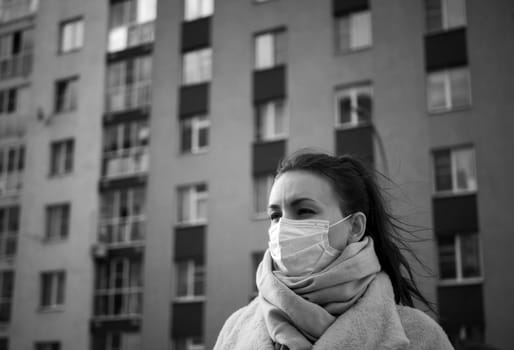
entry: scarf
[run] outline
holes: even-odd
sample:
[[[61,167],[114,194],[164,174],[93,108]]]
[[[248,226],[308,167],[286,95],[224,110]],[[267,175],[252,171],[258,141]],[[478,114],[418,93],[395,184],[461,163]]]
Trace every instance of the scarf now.
[[[278,271],[273,271],[273,262],[269,251],[266,252],[262,261],[258,268],[256,280],[259,292],[258,301],[270,338],[276,343],[286,346],[290,349],[307,350],[311,349],[314,342],[319,339],[339,315],[343,314],[361,297],[380,270],[380,266],[373,247],[373,240],[369,237],[365,237],[363,241],[349,244],[336,259],[321,271],[304,276],[289,277]]]

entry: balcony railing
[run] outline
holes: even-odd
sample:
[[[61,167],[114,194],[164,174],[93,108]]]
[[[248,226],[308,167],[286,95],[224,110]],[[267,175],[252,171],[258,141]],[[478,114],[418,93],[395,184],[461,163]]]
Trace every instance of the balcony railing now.
[[[135,287],[130,287],[106,289],[97,289],[95,292],[95,298],[94,317],[102,319],[114,319],[140,317],[142,310],[142,287],[134,286]]]
[[[10,231],[6,232],[0,233],[0,259],[8,259],[13,257],[16,255],[17,247],[17,236],[18,236],[16,231]]]
[[[128,85],[120,86],[109,88],[107,93],[106,108],[106,113],[113,113],[140,108],[149,107],[151,100],[151,81],[141,81]]]
[[[119,27],[111,29],[109,35],[108,52],[111,53],[121,51],[133,47],[154,42],[154,21],[149,22],[132,24],[127,26]]]
[[[15,137],[21,137],[25,135],[27,128],[27,119],[28,121],[27,115],[22,114],[16,113],[5,115],[0,115],[0,139]]]
[[[25,52],[10,57],[4,58],[0,58],[0,80],[9,79],[17,77],[21,77],[28,76],[32,70],[32,66],[33,56],[32,52]]]
[[[104,155],[104,178],[112,178],[129,176],[146,173],[148,171],[149,161],[149,156],[147,147],[133,147],[135,148],[125,149],[120,151],[110,152],[106,152]]]
[[[18,1],[3,2],[3,4],[0,4],[0,23],[3,23],[15,20],[32,14],[36,12],[38,5],[38,0],[16,0]]]
[[[145,234],[145,223],[146,219],[143,214],[139,216],[134,216],[122,218],[115,218],[103,219],[100,225],[100,230],[98,240],[99,242],[111,247],[142,244],[144,242]]]
[[[17,195],[21,191],[22,185],[22,178],[23,174],[20,172],[11,172],[4,174],[0,175],[0,197]]]

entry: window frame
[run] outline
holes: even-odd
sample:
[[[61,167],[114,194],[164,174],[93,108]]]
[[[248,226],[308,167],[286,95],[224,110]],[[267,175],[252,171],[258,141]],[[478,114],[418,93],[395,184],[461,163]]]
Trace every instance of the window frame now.
[[[81,50],[84,45],[85,41],[85,24],[84,17],[80,16],[75,17],[64,20],[59,23],[59,31],[58,50],[58,54],[66,54],[75,52]],[[66,31],[67,28],[70,28],[70,39],[69,48],[65,47]]]
[[[74,138],[68,138],[64,139],[56,140],[50,142],[50,156],[49,169],[48,176],[51,178],[55,177],[59,177],[72,174],[74,170],[75,156],[75,142]]]
[[[441,25],[437,28],[429,28],[429,17],[428,4],[427,2],[431,0],[424,0],[425,24],[425,30],[428,35],[430,35],[452,30],[460,28],[465,28],[468,24],[468,13],[467,4],[466,0],[462,0],[463,10],[462,17],[464,20],[464,24],[450,25],[449,22],[449,17],[448,2],[453,0],[437,0],[439,3],[440,14],[440,18]]]
[[[469,109],[473,105],[472,98],[472,91],[471,72],[469,66],[465,65],[466,66],[460,66],[440,69],[428,72],[426,75],[426,83],[425,87],[426,91],[426,109],[429,114],[434,115]],[[454,86],[451,79],[451,73],[459,70],[465,71],[465,76],[467,83],[467,104],[461,105],[453,106]],[[431,91],[430,78],[442,77],[444,82],[444,95],[445,107],[433,108],[430,105],[430,97]]]
[[[215,8],[215,0],[182,0],[183,8],[183,22],[190,22],[201,19],[206,18],[213,16]],[[196,1],[197,8],[195,13],[192,14],[188,12],[188,6],[191,1]],[[195,12],[194,10],[190,12]]]
[[[54,100],[54,114],[63,114],[73,112],[78,109],[78,100],[79,76],[75,75],[70,77],[62,78],[55,81]]]
[[[94,286],[94,306],[93,317],[97,319],[123,319],[129,317],[140,317],[143,309],[144,267],[144,260],[127,257],[116,257],[105,261],[96,267],[96,280]],[[104,306],[108,312],[107,314],[97,314],[97,298],[106,298],[107,302]],[[123,306],[131,310],[125,310],[119,314],[114,313],[116,310],[116,296],[122,295]],[[117,267],[117,263],[121,263],[122,270],[118,272]],[[121,283],[117,284],[117,278],[121,276]],[[139,271],[137,275],[132,275],[133,271]],[[136,300],[135,305],[130,302]],[[133,295],[137,298],[132,299]],[[130,309],[135,308],[135,310]]]
[[[177,187],[177,226],[188,226],[205,225],[208,221],[208,202],[209,196],[207,183],[203,182],[196,183]],[[206,217],[204,218],[199,217],[199,203],[202,201],[206,201]],[[181,220],[180,214],[190,215],[189,221]],[[184,198],[186,198],[189,197],[189,203],[185,204],[188,208],[183,208],[184,202]],[[202,186],[206,189],[203,191],[198,191],[197,188]]]
[[[255,72],[264,71],[276,68],[276,67],[285,66],[287,61],[287,27],[277,27],[259,32],[257,32],[253,35],[253,69]],[[271,64],[266,64],[266,62],[262,63],[261,61],[266,61],[266,58],[261,58],[263,53],[260,50],[258,42],[259,38],[265,36],[271,36],[271,46],[269,47]]]
[[[187,51],[182,53],[181,58],[181,86],[189,86],[203,84],[211,82],[213,78],[213,50],[211,46],[207,46]],[[206,61],[208,65],[203,65]]]
[[[62,241],[67,240],[70,235],[71,219],[71,202],[60,202],[56,203],[49,204],[45,206],[45,233],[44,240],[47,242]],[[63,227],[65,227],[65,232],[63,232]],[[56,235],[54,231],[58,230]],[[55,215],[59,216],[56,219]],[[57,220],[58,224],[55,223]]]
[[[180,138],[179,136],[180,144],[180,154],[200,154],[207,153],[209,149],[210,139],[210,132],[211,122],[207,114],[202,115],[198,115],[191,117],[185,118],[180,121]],[[189,123],[190,136],[190,144],[188,149],[184,149],[183,137],[186,128]],[[200,134],[202,130],[206,130],[207,134],[207,144],[204,146],[200,146]]]
[[[476,160],[476,150],[474,146],[470,144],[458,145],[460,146],[437,148],[432,151],[432,189],[434,197],[448,197],[473,194],[478,193],[478,176]],[[460,189],[456,188],[457,171],[456,166],[457,162],[455,154],[462,150],[471,150],[474,161],[475,186],[471,189]],[[436,165],[436,152],[447,151],[450,153],[450,169],[451,173],[452,189],[448,190],[438,190],[436,178],[437,178]]]
[[[256,142],[269,142],[287,139],[289,135],[289,122],[290,122],[288,105],[286,98],[279,98],[257,103],[254,106],[255,133],[254,137]],[[282,109],[283,131],[282,133],[276,131],[277,118],[278,113],[276,112]],[[265,108],[273,111],[271,113],[263,112]],[[263,124],[266,127],[262,128]],[[263,133],[260,131],[264,129]],[[281,105],[281,108],[278,106]]]
[[[359,128],[357,127],[368,126],[372,124],[374,115],[374,94],[372,82],[363,82],[355,84],[343,86],[336,88],[334,96],[334,109],[335,125],[336,129]],[[358,95],[363,92],[368,92],[371,102],[371,111],[367,120],[360,120],[359,117]],[[350,97],[351,109],[350,122],[344,123],[340,122],[341,118],[339,104],[340,100],[346,96]]]
[[[347,54],[367,50],[373,47],[373,18],[371,8],[362,10],[354,11],[347,14],[334,17],[334,34],[335,54]],[[355,26],[355,17],[364,14],[368,14],[369,20],[369,42],[362,45],[352,45],[352,38],[356,36],[354,33],[357,29]],[[348,27],[348,46],[344,48],[341,44],[342,42],[340,26],[342,21],[347,21]]]
[[[193,259],[189,259],[187,260],[180,260],[175,262],[176,285],[175,294],[175,302],[191,302],[204,301],[206,296],[206,265],[197,261]],[[179,289],[180,285],[179,281],[181,276],[181,271],[180,265],[185,263],[186,267],[185,271],[186,289],[186,293],[183,295],[179,294]],[[203,294],[197,295],[195,293],[195,284],[198,282],[203,283]],[[196,279],[198,272],[203,277],[200,281]]]
[[[437,242],[438,262],[438,284],[441,286],[448,286],[461,285],[478,284],[484,282],[484,268],[481,235],[477,232],[470,233],[456,233],[451,236],[454,240],[453,246],[454,248],[456,278],[441,278],[441,273],[439,251],[439,245]],[[480,272],[480,276],[472,277],[463,277],[462,256],[463,255],[461,241],[463,236],[470,236],[472,235],[476,235],[478,250],[478,265]]]
[[[55,310],[63,308],[65,304],[66,298],[66,279],[67,281],[66,271],[62,269],[58,270],[54,270],[44,271],[40,272],[40,285],[39,298],[40,296],[39,307],[40,311]],[[45,305],[45,287],[48,287],[49,299],[50,303]],[[45,286],[45,275],[49,278],[48,282],[50,286]]]

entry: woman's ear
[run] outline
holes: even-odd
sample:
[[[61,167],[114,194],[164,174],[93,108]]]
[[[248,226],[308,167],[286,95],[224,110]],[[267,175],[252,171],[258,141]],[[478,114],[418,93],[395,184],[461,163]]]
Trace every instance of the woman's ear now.
[[[360,212],[355,212],[350,219],[351,227],[350,235],[348,239],[350,243],[352,243],[360,241],[364,235],[364,234],[366,230],[366,221],[367,219],[364,213]]]

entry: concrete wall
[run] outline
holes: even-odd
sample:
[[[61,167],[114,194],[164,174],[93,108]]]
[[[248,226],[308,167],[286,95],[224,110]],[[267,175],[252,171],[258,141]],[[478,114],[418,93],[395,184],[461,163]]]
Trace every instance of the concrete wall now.
[[[34,341],[61,340],[62,348],[89,349],[89,324],[92,308],[93,274],[90,246],[96,239],[97,211],[98,204],[97,183],[100,172],[101,136],[101,118],[103,110],[104,68],[107,3],[101,1],[59,0],[41,0],[36,22],[35,41],[35,57],[32,78],[31,112],[27,140],[27,152],[18,253],[16,265],[15,292],[10,344],[11,349],[32,349]],[[40,288],[40,271],[62,269],[66,270],[65,304],[61,311],[43,312],[39,311]],[[47,242],[43,241],[45,224],[45,205],[68,200],[71,204],[71,215],[69,236],[66,240],[58,242]],[[68,176],[49,178],[49,144],[53,140],[70,137],[75,139],[74,171]],[[60,21],[83,15],[85,22],[85,32],[84,45],[80,51],[58,56],[58,31]],[[79,74],[78,108],[75,112],[53,115],[55,79]],[[35,112],[40,107],[46,116],[50,118],[48,123],[37,121]]]

